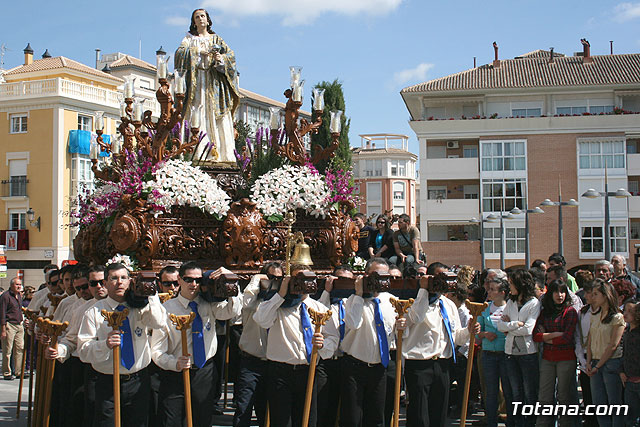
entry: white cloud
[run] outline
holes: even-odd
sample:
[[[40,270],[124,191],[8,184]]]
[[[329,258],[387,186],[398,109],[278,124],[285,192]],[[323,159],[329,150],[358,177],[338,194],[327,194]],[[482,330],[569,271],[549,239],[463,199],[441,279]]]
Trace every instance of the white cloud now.
[[[408,83],[414,83],[423,82],[427,80],[428,71],[434,67],[434,64],[426,63],[422,63],[411,69],[407,69],[394,73],[393,79],[396,85],[400,85]]]
[[[621,3],[615,6],[613,13],[614,13],[614,20],[620,22],[624,22],[639,18],[640,18],[640,3],[636,3],[624,2],[626,3]]]
[[[203,0],[203,6],[234,16],[243,16],[252,15],[256,16],[267,15],[282,16],[282,24],[288,26],[309,24],[321,15],[330,12],[354,16],[360,14],[383,15],[396,9],[403,0],[324,0],[320,1],[314,0]]]
[[[188,28],[190,24],[190,18],[187,16],[170,16],[165,19],[165,24],[167,24],[171,26],[177,26],[184,27]]]

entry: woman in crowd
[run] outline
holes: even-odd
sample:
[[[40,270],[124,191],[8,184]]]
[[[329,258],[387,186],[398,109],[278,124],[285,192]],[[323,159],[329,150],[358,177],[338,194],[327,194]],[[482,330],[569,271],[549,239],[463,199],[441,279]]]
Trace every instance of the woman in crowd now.
[[[547,287],[547,291],[542,300],[542,310],[537,322],[533,338],[535,342],[543,343],[543,351],[540,372],[539,403],[553,405],[555,400],[557,381],[557,403],[563,405],[574,405],[578,403],[576,375],[575,332],[578,319],[577,311],[571,306],[571,300],[567,286],[562,280],[554,280]],[[575,423],[575,417],[567,415],[561,415],[559,422],[559,427],[570,426]],[[554,425],[555,421],[553,416],[538,416],[537,426]]]
[[[506,356],[504,351],[506,335],[498,330],[496,325],[501,319],[509,292],[509,281],[495,278],[488,285],[488,295],[489,305],[477,319],[482,329],[478,336],[481,342],[482,348],[481,360],[486,390],[485,403],[488,427],[496,427],[498,423],[498,398],[501,383],[503,392],[507,405],[507,426],[510,427],[514,425],[511,406],[512,398],[511,388],[507,376]]]
[[[640,327],[640,315],[639,304],[634,302],[627,302],[624,308],[624,320],[629,324],[623,336],[623,368],[620,374],[621,380],[624,386],[624,402],[630,408],[626,418],[626,426],[635,426],[640,416]]]
[[[383,215],[379,215],[376,220],[376,233],[372,233],[369,242],[369,251],[370,257],[379,257],[388,259],[395,254],[393,242],[393,230],[390,229],[390,224],[388,218]]]
[[[590,272],[578,271],[576,274],[576,281],[581,289],[582,294],[585,304],[580,310],[579,314],[579,321],[576,330],[576,355],[578,362],[579,373],[578,377],[582,392],[583,406],[592,405],[593,401],[591,391],[590,378],[587,372],[587,366],[586,362],[587,352],[587,341],[591,323],[592,316],[600,314],[600,309],[592,306],[591,301],[592,293],[594,285],[593,276]],[[598,427],[597,419],[595,415],[583,415],[583,427]],[[581,282],[582,278],[586,279]]]
[[[622,367],[622,348],[620,344],[625,324],[623,317],[619,310],[615,291],[612,286],[601,279],[595,279],[591,300],[593,306],[600,309],[600,314],[591,316],[592,318],[587,345],[587,373],[590,377],[591,389],[594,405],[622,405],[622,382],[619,375]],[[618,427],[624,425],[624,417],[620,415],[609,416],[605,415],[597,415],[599,427],[607,427],[611,426]]]
[[[537,347],[533,339],[533,333],[540,310],[540,302],[535,296],[535,285],[532,275],[526,270],[518,269],[509,276],[510,290],[510,296],[500,319],[497,323],[497,329],[506,334],[505,346],[507,373],[512,393],[513,402],[521,402],[525,405],[535,405],[538,395],[539,373]],[[516,427],[535,425],[535,416],[524,416],[519,413],[514,415]]]
[[[634,285],[629,280],[623,279],[615,279],[617,280],[612,280],[611,284],[613,287],[617,296],[617,301],[621,313],[624,309],[625,304],[633,299],[636,293],[636,289]]]

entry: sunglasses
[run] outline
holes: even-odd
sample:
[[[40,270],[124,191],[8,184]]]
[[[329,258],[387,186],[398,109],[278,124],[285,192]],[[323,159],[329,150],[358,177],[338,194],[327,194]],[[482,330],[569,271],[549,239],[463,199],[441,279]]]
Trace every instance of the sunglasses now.
[[[88,283],[80,286],[76,286],[74,287],[77,292],[79,291],[86,290],[88,289],[89,285]]]
[[[384,221],[378,221],[377,224],[385,225],[387,223]]]
[[[197,284],[201,284],[202,281],[202,277],[182,277],[182,280],[186,282],[187,283],[191,283],[195,282]]]
[[[178,281],[160,281],[161,285],[165,287],[169,287],[170,286],[175,288],[180,286]],[[183,278],[183,280],[187,281],[186,278]]]
[[[93,287],[102,286],[103,284],[103,280],[90,280],[89,282],[89,286]]]
[[[50,283],[48,284],[55,285],[62,282],[62,280],[60,279],[56,280],[52,280],[48,282]]]

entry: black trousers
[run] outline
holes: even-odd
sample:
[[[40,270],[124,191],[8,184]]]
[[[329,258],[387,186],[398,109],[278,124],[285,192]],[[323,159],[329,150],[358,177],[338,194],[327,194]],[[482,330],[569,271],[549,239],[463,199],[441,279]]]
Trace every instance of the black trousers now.
[[[161,370],[152,360],[148,367],[150,380],[150,390],[149,413],[149,426],[155,426],[160,425],[159,410],[159,392],[161,380]]]
[[[384,426],[390,426],[393,415],[395,392],[396,368],[396,351],[391,349],[389,356],[390,358],[389,363],[386,369],[386,389],[385,394],[384,417]]]
[[[67,402],[66,397],[70,396],[70,365],[54,360],[55,368],[52,386],[50,413],[50,427],[66,427],[66,412]]]
[[[292,365],[270,361],[268,369],[268,393],[270,416],[270,422],[272,426],[285,427],[297,427],[301,426],[303,413],[309,365]],[[317,392],[317,383],[314,382],[309,421],[309,427],[316,427]]]
[[[215,384],[217,376],[213,358],[210,358],[201,369],[191,368],[190,373],[192,419],[194,427],[210,427],[213,418]],[[159,417],[161,426],[170,427],[177,427],[186,426],[183,373],[171,371],[161,371],[160,378],[159,401]]]
[[[386,388],[386,371],[383,364],[369,365],[349,355],[344,355],[342,359],[342,374],[343,384],[341,398],[340,425],[344,427],[384,427],[384,412]]]
[[[255,409],[258,425],[262,427],[265,423],[267,400],[267,386],[268,362],[243,352],[240,357],[239,370],[238,376],[234,386],[234,394],[235,410],[233,422],[233,427],[249,427],[251,424],[252,410]]]
[[[98,374],[99,373],[92,368],[91,364],[83,363],[83,371],[84,392],[83,401],[84,405],[83,418],[83,426],[90,427],[94,425],[95,412],[96,384]]]
[[[130,375],[121,375],[120,381],[121,425],[124,427],[146,427],[148,424],[148,409],[150,384],[148,370],[146,368]],[[113,427],[114,421],[113,380],[113,375],[107,375],[98,373],[96,381],[95,413],[94,422],[94,427]]]
[[[450,380],[451,359],[439,359],[435,360],[405,360],[405,377],[409,399],[407,411],[407,427],[444,427],[447,418]]]
[[[84,365],[78,357],[71,356],[63,365],[67,365],[68,382],[69,388],[69,394],[61,396],[61,401],[64,402],[60,415],[61,425],[72,427],[84,427],[83,419],[84,409],[84,396],[85,392],[84,383]],[[69,416],[69,408],[74,416]],[[75,414],[82,414],[82,416],[75,416]]]
[[[590,377],[585,373],[583,371],[579,371],[578,377],[582,392],[583,402],[583,406],[589,405],[593,404],[590,381]],[[583,415],[583,423],[584,427],[597,427],[598,425],[597,417],[594,415]]]
[[[331,359],[329,360],[321,360],[316,369],[315,381],[317,384],[317,394],[318,398],[317,411],[317,427],[334,427],[338,416],[341,388],[342,381],[341,378],[341,363],[340,359]]]

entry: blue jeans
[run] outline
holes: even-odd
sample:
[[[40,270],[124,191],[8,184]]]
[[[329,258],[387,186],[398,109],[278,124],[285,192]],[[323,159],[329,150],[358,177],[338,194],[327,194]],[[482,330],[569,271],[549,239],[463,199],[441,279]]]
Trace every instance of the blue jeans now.
[[[415,263],[416,260],[413,254],[409,255],[406,255],[406,258],[404,264],[407,265]],[[397,262],[399,261],[399,257],[396,255],[392,255],[388,260],[390,264],[394,264],[400,266],[401,263]]]
[[[640,416],[640,383],[634,383],[626,382],[624,388],[624,400],[626,405],[628,405],[629,411],[625,423],[627,427],[632,427],[637,425],[637,421]]]
[[[522,355],[517,356],[511,355],[506,356],[507,377],[511,388],[512,396],[512,402],[522,402],[523,405],[535,405],[538,397],[539,375],[538,353]],[[525,416],[518,414],[514,414],[514,419],[516,427],[522,427],[535,426],[536,416]]]
[[[507,407],[507,426],[510,427],[514,426],[514,422],[512,404],[512,396],[511,387],[507,377],[508,375],[506,362],[506,356],[504,352],[483,351],[481,357],[483,371],[486,390],[485,402],[487,418],[487,427],[497,427],[498,423],[498,402],[499,386],[502,382],[502,388]]]
[[[623,389],[622,382],[619,376],[622,364],[622,358],[611,358],[592,376],[590,381],[593,400],[594,405],[619,405],[623,403],[622,399]],[[624,416],[620,415],[616,416],[597,415],[597,419],[600,427],[620,427],[624,426]],[[592,360],[592,366],[596,366],[599,360]]]

